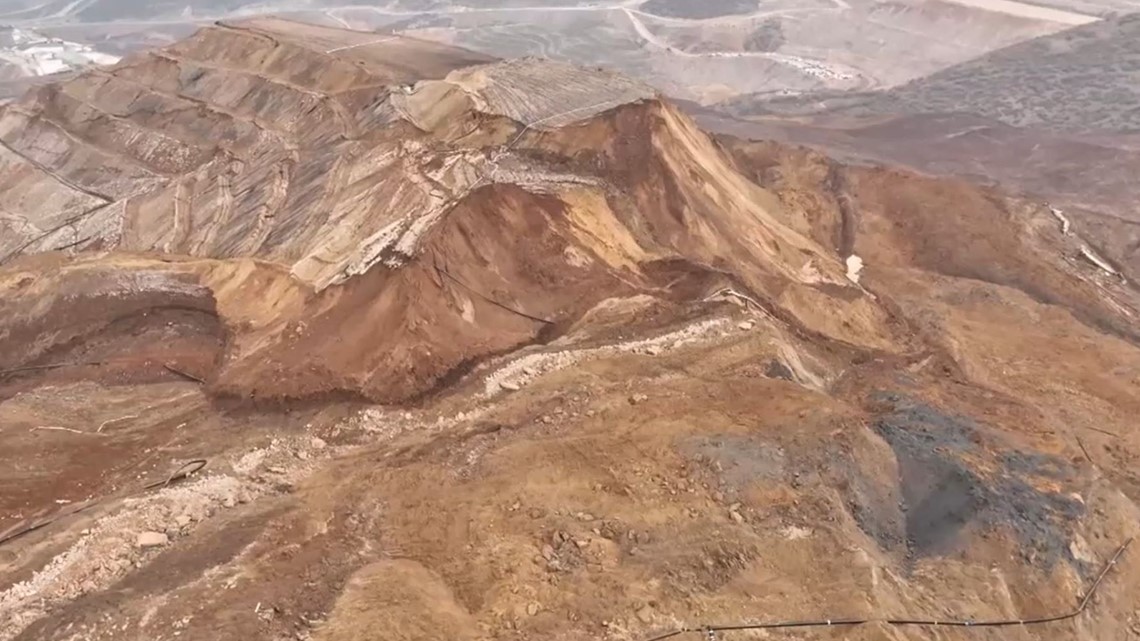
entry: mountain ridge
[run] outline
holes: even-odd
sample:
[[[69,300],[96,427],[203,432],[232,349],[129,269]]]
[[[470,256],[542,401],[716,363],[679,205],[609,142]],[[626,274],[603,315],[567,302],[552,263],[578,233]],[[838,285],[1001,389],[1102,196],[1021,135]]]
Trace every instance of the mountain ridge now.
[[[340,84],[327,75],[309,90],[280,80],[254,85],[249,99],[256,107],[261,91],[282,92],[300,101],[300,112],[326,128],[293,126],[267,137],[270,124],[295,121],[284,98],[265,114],[224,120],[220,139],[244,152],[189,153],[187,145],[147,125],[126,136],[77,136],[101,153],[116,149],[133,158],[121,171],[134,172],[143,160],[156,172],[158,158],[170,158],[177,171],[164,178],[131,174],[144,191],[95,206],[75,231],[24,248],[33,251],[60,242],[75,250],[155,251],[220,259],[245,257],[276,262],[313,291],[299,315],[313,324],[331,323],[328,330],[293,335],[284,329],[295,321],[282,318],[254,340],[261,348],[249,353],[231,349],[218,388],[243,395],[308,396],[345,391],[392,403],[419,395],[460,364],[531,341],[543,326],[581,314],[606,293],[660,287],[638,267],[643,262],[680,259],[699,265],[718,261],[751,265],[747,270],[722,266],[761,289],[789,280],[849,287],[837,260],[778,220],[760,204],[766,197],[753,185],[737,177],[717,147],[682,114],[643,86],[604,72],[526,59],[452,68],[442,77],[408,82],[406,75],[360,99],[363,111],[331,106],[341,98],[309,93],[374,83],[356,75]],[[216,53],[217,63],[187,63],[193,83],[246,59],[256,68],[289,68],[290,49],[230,26],[207,28],[165,53],[128,58],[108,75],[129,85],[170,83],[170,62]],[[332,340],[358,351],[366,329],[335,310],[390,307],[384,337],[363,354],[345,354]],[[48,110],[61,98],[106,77],[98,72],[36,92],[31,99]],[[565,261],[548,267],[545,253],[527,257],[511,249],[514,236],[542,240]],[[322,355],[304,364],[307,374],[286,363],[296,351],[325,354],[340,365],[322,366]],[[528,302],[588,283],[589,289],[538,309]],[[351,280],[367,276],[377,281],[358,302],[340,302],[353,298]],[[91,99],[106,102],[115,97],[100,83]],[[359,47],[391,47],[403,40],[388,37]],[[354,144],[352,121],[368,132],[363,143]],[[265,59],[249,56],[246,47],[269,46]],[[8,144],[35,150],[26,133]],[[226,103],[224,94],[210,99],[207,110]],[[265,122],[241,135],[229,128]],[[250,73],[238,67],[235,82],[247,82]],[[348,290],[324,293],[330,286],[348,283]],[[375,369],[381,355],[390,362],[386,370]],[[741,244],[749,226],[756,240]],[[149,119],[137,96],[131,104]],[[472,270],[473,265],[494,265],[493,271]],[[76,129],[89,122],[76,112]],[[261,372],[286,368],[266,379]],[[562,81],[536,80],[554,74]]]

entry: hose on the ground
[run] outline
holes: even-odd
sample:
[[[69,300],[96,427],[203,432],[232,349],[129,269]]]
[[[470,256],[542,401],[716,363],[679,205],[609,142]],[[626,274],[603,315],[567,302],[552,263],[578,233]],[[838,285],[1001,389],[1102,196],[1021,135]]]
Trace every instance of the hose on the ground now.
[[[1067,612],[1023,619],[984,620],[979,621],[896,618],[845,618],[759,623],[743,623],[681,628],[652,637],[645,641],[660,641],[688,633],[700,633],[714,641],[718,632],[814,627],[845,626],[851,627],[874,623],[879,623],[894,626],[954,627],[973,628],[985,627],[989,628],[1046,624],[1075,618],[1085,611],[1098,588],[1136,537],[1132,536],[1122,543],[1102,569],[1075,609]]]
[[[0,546],[25,535],[43,528],[60,519],[89,509],[112,497],[105,497],[97,501],[89,501],[74,506],[49,517],[32,523],[20,528],[6,532],[0,533]],[[133,496],[156,488],[167,487],[185,479],[204,468],[207,464],[207,459],[196,459],[184,463],[166,478],[143,486],[136,491],[125,496]]]

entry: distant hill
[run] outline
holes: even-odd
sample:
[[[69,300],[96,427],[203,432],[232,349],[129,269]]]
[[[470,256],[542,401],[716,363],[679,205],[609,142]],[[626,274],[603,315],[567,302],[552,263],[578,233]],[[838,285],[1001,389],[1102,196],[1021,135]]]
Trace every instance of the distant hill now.
[[[1018,127],[1031,126],[1066,132],[1140,131],[1140,14],[1129,14],[1013,45],[884,92],[803,96],[777,100],[739,99],[725,106],[734,114],[747,117],[766,113],[797,114],[825,112],[850,116],[946,113],[971,113]]]
[[[907,84],[886,94],[878,104],[893,112],[898,107],[911,111],[934,112],[969,112],[994,118],[1015,126],[1041,125],[1067,131],[1140,130],[1140,14],[1131,14],[1121,18],[1087,25],[1015,45]]]

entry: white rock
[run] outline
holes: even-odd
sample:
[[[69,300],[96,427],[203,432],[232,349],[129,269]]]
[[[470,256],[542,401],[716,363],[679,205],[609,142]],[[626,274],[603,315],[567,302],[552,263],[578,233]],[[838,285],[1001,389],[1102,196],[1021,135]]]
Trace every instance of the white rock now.
[[[166,534],[158,532],[149,531],[140,533],[137,538],[137,546],[144,549],[160,547],[167,545],[170,541]]]
[[[1091,550],[1086,540],[1081,535],[1077,534],[1074,539],[1070,544],[1069,549],[1074,559],[1081,561],[1087,564],[1095,564],[1097,561],[1097,557]]]
[[[859,283],[860,278],[860,274],[864,266],[864,263],[860,256],[853,254],[847,257],[845,261],[846,269],[846,275],[847,279],[854,283]]]

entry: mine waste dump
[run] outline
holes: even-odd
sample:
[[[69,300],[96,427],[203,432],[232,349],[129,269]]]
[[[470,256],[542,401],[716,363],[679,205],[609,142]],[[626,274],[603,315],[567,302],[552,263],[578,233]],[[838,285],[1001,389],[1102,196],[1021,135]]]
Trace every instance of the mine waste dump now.
[[[502,58],[427,39],[261,17],[213,22],[170,44],[45,80],[0,107],[0,641],[192,640],[433,641],[724,639],[1124,641],[1140,637],[1140,496],[1140,302],[1125,229],[1028,191],[783,142],[708,132],[686,108],[646,81],[606,68],[533,57]]]

